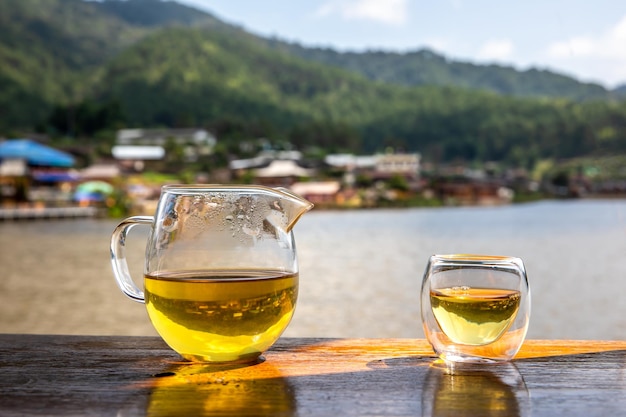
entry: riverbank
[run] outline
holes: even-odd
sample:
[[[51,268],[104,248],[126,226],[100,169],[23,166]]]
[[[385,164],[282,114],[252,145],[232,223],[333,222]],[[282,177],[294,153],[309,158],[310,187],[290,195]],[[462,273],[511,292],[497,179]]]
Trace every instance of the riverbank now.
[[[40,206],[38,207],[26,207],[4,208],[0,208],[0,221],[25,220],[31,220],[33,219],[40,220],[78,218],[89,218],[103,215],[102,211],[95,207],[50,207]]]

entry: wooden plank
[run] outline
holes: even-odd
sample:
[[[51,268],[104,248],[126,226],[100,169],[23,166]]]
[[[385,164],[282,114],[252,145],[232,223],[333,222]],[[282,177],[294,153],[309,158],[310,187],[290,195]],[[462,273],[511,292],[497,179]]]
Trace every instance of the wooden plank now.
[[[265,355],[265,361],[253,365],[233,367],[218,367],[184,362],[158,338],[138,337],[31,335],[0,335],[0,415],[101,416],[247,415],[262,416],[344,416],[487,415],[548,416],[559,415],[586,416],[623,415],[626,408],[626,342],[586,341],[526,341],[515,362],[499,365],[445,367],[437,363],[427,341],[411,339],[282,339]]]
[[[582,340],[528,340],[522,346],[515,359],[532,358],[537,358],[553,356],[574,355],[588,353],[594,353],[623,350],[626,350],[626,341],[610,341]]]

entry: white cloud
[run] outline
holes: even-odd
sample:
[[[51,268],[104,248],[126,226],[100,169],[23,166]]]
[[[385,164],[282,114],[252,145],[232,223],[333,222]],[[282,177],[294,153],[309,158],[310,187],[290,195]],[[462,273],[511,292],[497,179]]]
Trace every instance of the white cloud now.
[[[346,20],[368,20],[390,25],[403,25],[408,19],[408,0],[330,0],[322,5],[314,14],[318,17],[325,17],[337,15]]]
[[[589,37],[577,36],[565,41],[561,41],[555,42],[548,47],[548,53],[551,57],[558,58],[564,58],[576,56],[582,57],[593,53],[595,46],[595,41]]]
[[[514,46],[512,42],[508,39],[491,39],[482,45],[477,55],[478,59],[482,60],[499,61],[503,61],[507,60],[511,58],[513,54]]]
[[[555,58],[580,57],[597,57],[626,59],[626,16],[623,16],[619,22],[614,26],[600,35],[596,35],[576,36],[564,41],[553,42],[548,48],[548,55]]]
[[[613,84],[626,81],[626,16],[623,16],[615,25],[602,33],[581,35],[551,43],[546,49],[545,56],[552,64],[560,67],[571,68],[588,79],[592,79],[591,74],[596,81]]]

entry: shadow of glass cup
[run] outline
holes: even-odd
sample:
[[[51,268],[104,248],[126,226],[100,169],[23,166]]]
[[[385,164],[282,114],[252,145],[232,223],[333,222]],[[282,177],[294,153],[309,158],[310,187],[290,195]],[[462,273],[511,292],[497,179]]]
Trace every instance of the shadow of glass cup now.
[[[422,416],[453,417],[473,416],[500,417],[500,416],[515,417],[530,416],[531,410],[529,392],[521,375],[513,363],[503,362],[487,366],[475,363],[447,363],[440,360],[431,365],[426,376],[422,399]]]

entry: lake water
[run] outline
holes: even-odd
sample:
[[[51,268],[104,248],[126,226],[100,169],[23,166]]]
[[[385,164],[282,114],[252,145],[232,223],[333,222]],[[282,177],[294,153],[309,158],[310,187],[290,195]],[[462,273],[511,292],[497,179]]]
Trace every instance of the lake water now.
[[[313,211],[304,215],[295,228],[300,265],[300,296],[295,316],[285,335],[320,337],[423,337],[420,319],[419,293],[422,277],[429,255],[436,253],[481,253],[519,256],[525,261],[532,292],[532,310],[528,337],[552,339],[626,339],[626,200],[569,200],[540,202],[500,207],[424,208],[391,210],[333,211]],[[0,223],[0,332],[86,334],[154,335],[143,306],[128,299],[117,289],[110,268],[108,247],[111,232],[117,220],[73,220]],[[146,233],[136,228],[128,239],[128,258],[135,276],[140,277]]]

